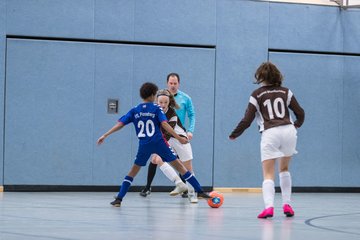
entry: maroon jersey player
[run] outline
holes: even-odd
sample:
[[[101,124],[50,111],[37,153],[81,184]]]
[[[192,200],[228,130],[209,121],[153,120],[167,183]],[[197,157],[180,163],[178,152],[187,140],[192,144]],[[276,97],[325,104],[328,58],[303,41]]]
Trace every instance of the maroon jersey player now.
[[[283,78],[281,73],[275,65],[270,62],[264,62],[257,70],[255,74],[256,83],[262,85],[252,93],[250,97],[249,103],[243,118],[229,136],[232,141],[239,136],[251,125],[252,121],[256,118],[261,136],[261,157],[264,181],[263,180],[262,189],[265,208],[257,217],[262,218],[273,217],[275,189],[274,183],[275,175],[275,161],[279,159],[279,172],[280,186],[282,194],[283,207],[283,211],[286,216],[290,217],[294,215],[294,211],[290,205],[292,186],[291,176],[289,170],[289,164],[293,154],[297,153],[296,149],[297,135],[297,129],[303,124],[305,114],[291,90],[281,86]],[[296,118],[295,122],[292,119],[289,110],[292,110]]]

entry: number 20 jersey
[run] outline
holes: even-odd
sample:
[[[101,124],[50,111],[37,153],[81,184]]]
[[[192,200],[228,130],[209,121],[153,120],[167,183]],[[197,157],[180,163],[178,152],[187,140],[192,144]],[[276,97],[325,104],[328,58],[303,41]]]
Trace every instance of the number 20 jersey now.
[[[134,124],[137,136],[139,140],[140,145],[146,144],[157,141],[164,138],[160,129],[160,126],[163,121],[167,121],[166,117],[160,106],[154,103],[141,103],[135,107],[130,110],[127,114],[121,117],[118,121],[123,123],[125,126],[131,122]]]

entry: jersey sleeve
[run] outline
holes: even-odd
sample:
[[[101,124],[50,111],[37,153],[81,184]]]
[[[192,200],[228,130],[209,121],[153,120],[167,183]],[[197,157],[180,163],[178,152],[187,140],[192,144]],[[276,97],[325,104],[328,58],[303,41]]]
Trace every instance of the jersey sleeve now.
[[[251,102],[249,103],[244,116],[242,120],[238,123],[237,127],[233,130],[229,136],[231,138],[236,138],[240,136],[251,124],[255,117],[255,116],[257,109]]]
[[[299,104],[296,99],[294,95],[292,95],[290,100],[289,107],[294,113],[296,117],[296,122],[295,120],[294,125],[296,128],[300,128],[302,125],[305,119],[305,113],[303,109]]]
[[[195,128],[195,110],[191,99],[190,96],[187,100],[187,105],[186,103],[188,117],[189,119],[189,127],[188,131],[193,133]]]
[[[128,113],[119,118],[118,121],[119,122],[124,123],[122,124],[126,125],[130,123],[133,122],[134,117],[133,114],[133,109],[131,109]]]

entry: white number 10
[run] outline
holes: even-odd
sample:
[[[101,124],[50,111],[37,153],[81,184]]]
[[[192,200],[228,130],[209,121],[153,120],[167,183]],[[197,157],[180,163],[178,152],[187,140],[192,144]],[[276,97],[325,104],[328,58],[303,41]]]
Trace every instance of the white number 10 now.
[[[285,106],[284,102],[282,98],[276,98],[273,103],[272,105],[270,99],[268,99],[263,103],[265,107],[267,107],[268,112],[269,116],[270,119],[274,119],[274,111],[277,118],[283,118],[285,115]]]

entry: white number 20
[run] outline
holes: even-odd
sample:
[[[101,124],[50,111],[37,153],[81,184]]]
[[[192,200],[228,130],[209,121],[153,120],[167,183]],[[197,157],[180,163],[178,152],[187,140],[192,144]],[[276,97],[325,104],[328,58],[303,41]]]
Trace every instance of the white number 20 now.
[[[138,135],[138,137],[147,137],[145,136],[151,137],[153,136],[155,132],[155,128],[154,124],[152,120],[147,120],[146,123],[140,120],[137,125],[138,128],[140,128]]]
[[[285,115],[285,106],[284,102],[282,98],[276,98],[273,103],[272,105],[270,99],[268,99],[263,103],[265,107],[267,107],[268,112],[269,116],[270,119],[274,119],[274,112],[277,118],[283,118]]]

